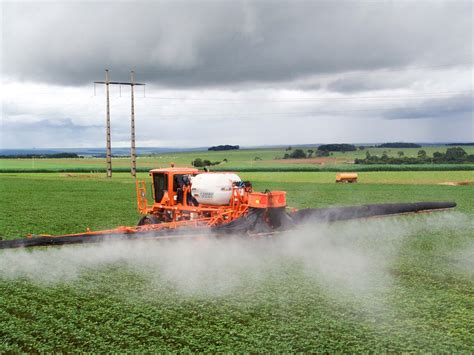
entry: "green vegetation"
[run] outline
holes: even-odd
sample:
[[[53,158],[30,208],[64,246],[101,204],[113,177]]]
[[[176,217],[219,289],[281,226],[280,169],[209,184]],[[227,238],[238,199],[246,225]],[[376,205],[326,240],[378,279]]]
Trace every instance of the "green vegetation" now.
[[[318,148],[319,151],[335,151],[346,152],[351,151],[355,151],[358,149],[352,144],[327,144],[323,145],[320,145]]]
[[[296,165],[292,164],[284,165],[259,165],[255,164],[255,166],[235,167],[231,167],[227,165],[215,166],[210,170],[215,171],[255,172],[345,172],[349,171],[358,172],[370,172],[385,171],[389,172],[420,171],[474,171],[474,164],[435,164],[425,165],[421,164],[417,165],[384,164],[364,165],[336,165],[318,166]],[[18,169],[3,169],[0,173],[95,173],[103,173],[107,170],[103,167],[89,168],[69,168],[63,167],[61,168],[50,168]],[[148,172],[157,167],[155,166],[137,168],[137,172]],[[129,172],[130,168],[121,167],[112,169],[117,173]],[[255,163],[259,163],[259,159],[254,159]],[[210,165],[215,164],[208,161]],[[192,163],[186,166],[192,165]]]
[[[449,143],[445,145],[449,146],[474,146],[474,142],[467,142],[463,143]]]
[[[432,157],[428,156],[425,150],[419,150],[416,157],[406,157],[403,151],[398,151],[398,157],[389,157],[387,153],[383,152],[382,156],[372,155],[367,151],[365,159],[355,159],[355,164],[433,164],[451,164],[474,163],[474,154],[468,155],[464,149],[460,147],[453,147],[446,149],[445,153],[435,151]]]
[[[421,148],[422,146],[418,144],[412,143],[397,142],[393,143],[384,143],[377,146],[379,148]]]
[[[376,171],[385,170],[389,171],[462,169],[463,170],[474,170],[474,164],[453,164],[447,168],[444,164],[422,164],[418,167],[405,167],[394,164],[358,164],[354,166],[355,159],[364,159],[367,151],[371,156],[381,155],[385,152],[389,157],[398,157],[398,152],[403,152],[403,156],[409,158],[417,158],[419,149],[413,148],[397,149],[375,148],[367,147],[363,150],[344,152],[335,152],[319,151],[313,146],[297,147],[306,153],[306,158],[290,161],[282,158],[286,155],[292,153],[295,149],[288,150],[284,148],[246,149],[223,151],[210,151],[167,153],[149,156],[139,156],[137,160],[138,171],[146,172],[153,168],[169,167],[172,162],[177,166],[190,166],[191,162],[198,158],[212,162],[221,162],[215,169],[241,171],[343,171],[347,170],[366,171]],[[81,159],[0,159],[0,172],[6,172],[11,173],[28,171],[33,172],[105,172],[105,158],[87,158]],[[125,157],[113,157],[113,170],[117,172],[126,172],[130,170],[130,159]],[[445,146],[424,146],[423,150],[431,157],[436,152],[447,150]],[[466,146],[462,148],[470,155],[474,154],[474,146]],[[256,160],[255,156],[261,158]]]
[[[291,148],[286,150],[288,151],[292,151],[291,153],[285,153],[283,157],[283,159],[304,159],[308,158],[308,159],[312,158],[313,154],[315,151],[311,149],[308,149],[306,153],[303,149],[295,149],[293,152]],[[316,151],[316,157],[329,157],[330,155],[331,154],[329,150],[320,150],[319,147]]]
[[[205,159],[206,160],[199,159],[201,158],[196,158],[195,160],[191,162],[191,165],[195,167],[207,167],[217,165],[221,163],[219,161],[215,162],[210,162],[212,161]]]
[[[61,159],[66,158],[70,159],[79,158],[84,158],[75,153],[69,153],[63,152],[65,153],[40,154],[34,154],[12,155],[0,155],[0,159]]]
[[[302,159],[307,158],[307,154],[301,149],[296,149],[289,154],[287,153],[286,152],[283,158],[284,159]]]
[[[383,172],[362,172],[358,174],[358,184],[374,184],[381,185],[382,189],[386,184],[395,185],[401,184],[406,185],[441,185],[474,183],[474,172],[454,171],[437,171],[429,172],[425,171],[417,172]],[[277,173],[257,172],[248,172],[239,174],[247,180],[264,184],[267,183],[286,184],[290,183],[301,184],[309,184],[310,187],[314,184],[327,184],[334,185],[335,179],[335,173],[329,172],[281,172]],[[328,194],[333,192],[336,194],[340,191],[338,187],[334,186],[335,191],[332,188]],[[319,188],[327,188],[327,186],[322,186],[318,185]],[[397,187],[403,190],[406,186]]]
[[[237,150],[240,148],[239,145],[220,145],[216,146],[213,146],[207,149],[210,151],[222,151],[233,150]]]
[[[358,184],[334,184],[334,173],[243,173],[241,177],[252,181],[256,190],[279,189],[287,191],[289,205],[297,207],[316,207],[384,202],[454,200],[458,203],[457,212],[390,218],[316,228],[314,236],[322,245],[314,249],[306,248],[309,266],[290,258],[274,259],[271,253],[277,251],[272,240],[258,255],[262,258],[260,266],[234,270],[220,269],[213,273],[204,273],[203,288],[189,289],[172,281],[183,270],[192,271],[184,264],[176,271],[149,266],[130,262],[127,257],[107,263],[111,256],[104,257],[103,264],[72,269],[78,272],[72,279],[56,282],[44,281],[60,272],[55,265],[69,266],[76,252],[84,254],[86,260],[93,260],[101,251],[93,247],[48,248],[30,254],[42,263],[36,265],[40,270],[28,269],[28,252],[0,252],[0,352],[155,352],[159,351],[246,352],[421,352],[469,352],[474,348],[473,327],[474,311],[472,305],[474,282],[472,277],[474,241],[472,231],[474,189],[470,186],[451,186],[438,184],[473,181],[472,172],[438,172],[374,172],[360,173]],[[64,233],[134,224],[138,218],[135,208],[134,181],[126,174],[116,174],[110,181],[101,174],[49,174],[0,174],[0,235],[11,239],[29,233]],[[347,250],[362,249],[370,262],[364,272],[377,272],[368,284],[342,285],[327,275],[344,266],[347,258],[337,255],[328,262],[317,261],[329,245],[347,245]],[[223,266],[215,254],[201,262],[211,265]],[[218,287],[237,279],[237,283],[228,291],[218,291]],[[6,277],[23,267],[32,272],[16,277]],[[357,279],[358,271],[342,269]],[[15,254],[25,265],[14,264]],[[386,261],[386,251],[397,251]],[[198,245],[190,255],[200,253]],[[7,256],[10,264],[1,263]],[[312,264],[321,265],[315,269],[309,268]],[[146,179],[144,172],[138,178]]]
[[[212,171],[224,171],[231,170],[239,172],[347,172],[345,171],[362,172],[393,171],[393,172],[402,171],[474,171],[474,164],[440,164],[418,165],[381,164],[367,165],[356,165],[343,164],[339,165],[310,166],[302,165],[265,166],[243,167],[229,168],[224,166],[214,167]]]

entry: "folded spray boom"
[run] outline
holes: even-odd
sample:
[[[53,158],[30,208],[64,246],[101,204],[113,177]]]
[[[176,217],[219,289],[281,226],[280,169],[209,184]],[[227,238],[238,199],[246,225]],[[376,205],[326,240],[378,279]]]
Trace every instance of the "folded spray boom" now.
[[[457,204],[453,202],[420,202],[412,203],[377,204],[345,207],[306,209],[288,212],[283,206],[262,208],[250,207],[240,217],[215,225],[196,220],[182,221],[184,223],[166,222],[158,224],[147,224],[135,227],[120,227],[108,230],[56,236],[42,236],[11,240],[0,241],[0,249],[6,249],[28,247],[91,243],[121,240],[143,240],[147,239],[162,240],[193,238],[205,236],[209,237],[223,237],[231,235],[237,235],[243,237],[256,237],[271,236],[289,230],[305,223],[318,222],[332,222],[365,218],[436,211],[454,208]]]

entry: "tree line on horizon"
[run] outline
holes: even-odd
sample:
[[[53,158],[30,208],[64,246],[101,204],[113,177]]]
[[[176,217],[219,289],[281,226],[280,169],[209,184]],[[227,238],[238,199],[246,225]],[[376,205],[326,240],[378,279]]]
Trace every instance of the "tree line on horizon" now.
[[[67,158],[85,158],[75,153],[68,153],[64,152],[64,153],[39,154],[33,154],[11,155],[0,155],[0,159],[48,159]]]
[[[236,150],[240,149],[240,146],[238,145],[220,145],[216,146],[213,146],[208,148],[208,151],[223,151],[232,150]]]
[[[365,159],[355,159],[355,164],[447,164],[470,163],[474,163],[474,154],[468,155],[464,149],[460,147],[451,147],[446,150],[446,152],[434,152],[432,157],[428,156],[427,152],[423,149],[419,150],[416,157],[409,157],[405,156],[403,151],[399,151],[396,157],[391,157],[385,152],[380,156],[371,154],[367,150]]]

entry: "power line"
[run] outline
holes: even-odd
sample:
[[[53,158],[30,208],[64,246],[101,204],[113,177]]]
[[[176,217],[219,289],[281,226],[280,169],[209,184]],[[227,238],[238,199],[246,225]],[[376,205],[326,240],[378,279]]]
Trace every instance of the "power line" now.
[[[437,98],[445,98],[441,96],[452,95],[472,95],[474,92],[473,90],[466,90],[464,91],[455,91],[433,92],[416,94],[398,95],[357,96],[345,97],[323,97],[325,96],[310,98],[278,99],[251,99],[247,98],[237,99],[213,98],[195,98],[173,97],[167,97],[149,96],[138,98],[141,99],[171,100],[182,101],[208,101],[236,103],[245,102],[309,102],[331,100],[344,101],[367,100],[412,99],[428,98],[432,97]],[[75,101],[73,102],[62,102],[61,105],[88,105],[86,104]],[[35,105],[44,105],[56,107],[46,102],[36,102]],[[111,95],[111,98],[116,99],[124,97],[122,96],[115,96]],[[85,98],[94,99],[94,96],[82,96]]]
[[[175,70],[172,72],[178,74],[185,73],[187,74],[192,73],[193,74],[218,72],[235,73],[240,73],[246,70],[259,69],[262,71],[278,69],[284,68],[286,66],[271,66],[267,65],[255,66],[241,66],[233,67],[230,64],[228,67],[196,68],[184,68],[180,70]],[[372,71],[382,71],[391,72],[408,71],[424,69],[428,69],[458,67],[469,65],[473,65],[474,61],[469,61],[456,63],[433,65],[411,66],[400,68],[394,68],[384,67],[369,69]],[[165,68],[164,70],[147,70],[136,72],[140,74],[162,74],[168,72]],[[344,72],[354,72],[367,71],[367,69],[353,69],[347,70]],[[320,73],[324,75],[332,73],[331,72],[326,73]]]
[[[145,99],[171,100],[184,101],[204,101],[227,102],[234,102],[238,103],[243,102],[306,102],[332,100],[358,100],[381,99],[411,99],[449,95],[455,95],[472,94],[473,90],[467,90],[465,91],[456,91],[436,92],[420,94],[397,95],[383,96],[363,96],[341,97],[329,97],[307,98],[281,99],[250,99],[246,98],[238,99],[210,98],[195,98],[173,97],[146,96]]]
[[[433,93],[429,95],[408,97],[404,96],[397,97],[395,98],[402,99],[410,99],[431,98],[435,100],[440,100],[446,98],[432,95]],[[38,102],[33,105],[37,106],[41,106],[45,108],[52,108],[56,109],[58,105],[54,105],[50,103]],[[450,92],[459,94],[463,93],[465,94],[462,98],[468,97],[472,97],[474,93],[473,91],[461,91],[457,92]],[[83,106],[86,104],[78,104],[75,102],[62,102],[61,106]],[[390,96],[380,96],[378,97],[370,97],[375,99],[390,99],[396,97]],[[350,100],[362,98],[361,96],[356,98],[333,98],[335,99],[346,100],[344,99]],[[324,98],[319,99],[313,99],[316,100],[321,100],[332,99],[330,98]],[[144,104],[146,103],[138,101],[137,104]],[[93,99],[95,97],[91,96],[89,98]],[[368,99],[369,97],[363,97],[364,99]],[[208,116],[210,114],[204,114],[204,116]],[[15,103],[15,107],[19,106]],[[378,108],[374,108],[375,110],[379,110]],[[344,112],[350,112],[346,110],[345,110]],[[196,116],[191,114],[190,116]],[[446,97],[447,99],[451,97]],[[279,102],[278,100],[274,102]],[[286,102],[285,100],[281,102]],[[372,110],[371,108],[367,110]],[[351,110],[351,112],[355,110]],[[447,93],[449,92],[444,92]],[[148,105],[150,104],[145,104]],[[365,110],[367,109],[362,109]],[[276,113],[279,114],[281,113]],[[199,116],[201,115],[196,115]]]
[[[375,108],[359,109],[331,110],[320,110],[300,112],[255,112],[233,113],[220,113],[198,114],[179,113],[175,114],[155,114],[154,116],[166,119],[171,119],[180,120],[190,118],[209,118],[216,119],[220,118],[227,119],[235,118],[238,119],[261,118],[291,118],[293,119],[306,116],[336,115],[365,112],[376,112],[393,111],[395,110],[403,112],[417,110],[417,108],[411,107],[373,107]],[[474,103],[473,108],[474,110]]]
[[[184,113],[180,114],[159,114],[159,118],[187,118],[191,117],[216,118],[229,118],[234,117],[238,118],[267,117],[277,117],[292,116],[290,117],[330,114],[341,114],[359,112],[376,112],[393,110],[408,111],[416,110],[416,108],[410,107],[375,107],[377,108],[358,109],[336,110],[323,110],[300,112],[262,112],[228,113],[191,114]]]
[[[262,112],[260,113],[256,112],[246,113],[248,112],[240,113],[219,113],[197,114],[180,113],[176,114],[156,114],[160,117],[166,118],[205,117],[244,117],[249,116],[253,117],[258,116],[266,116],[297,115],[327,114],[336,113],[368,112],[375,111],[381,111],[397,109],[408,109],[412,110],[414,108],[402,108],[394,106],[388,107],[377,107],[361,109],[330,110],[332,109],[325,110],[323,109],[318,111],[292,112]],[[47,108],[56,108],[57,106],[52,105],[48,105]],[[471,91],[471,95],[467,95],[463,97],[471,97],[473,96]],[[444,98],[436,97],[435,100],[445,99]],[[74,105],[71,103],[66,103],[66,105]]]

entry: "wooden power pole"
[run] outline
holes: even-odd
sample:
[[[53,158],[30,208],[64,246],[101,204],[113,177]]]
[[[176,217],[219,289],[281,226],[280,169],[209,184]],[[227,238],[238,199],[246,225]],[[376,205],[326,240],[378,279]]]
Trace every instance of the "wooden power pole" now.
[[[135,119],[134,98],[134,91],[135,81],[134,72],[132,69],[131,74],[131,175],[136,178],[136,157],[135,136]]]
[[[109,81],[109,72],[107,68],[105,71],[105,76],[106,98],[106,153],[107,173],[107,177],[112,178],[112,168],[111,145],[111,139],[110,116],[110,110]]]
[[[105,84],[106,88],[106,151],[107,173],[107,177],[112,177],[111,141],[110,128],[110,109],[109,86],[112,85],[127,85],[131,87],[131,172],[132,176],[136,177],[136,158],[135,135],[135,120],[134,97],[134,86],[140,85],[141,86],[146,85],[142,83],[136,83],[135,78],[134,71],[131,71],[131,82],[113,82],[109,80],[109,72],[107,68],[105,71],[105,81],[97,81],[93,83],[98,84]]]

